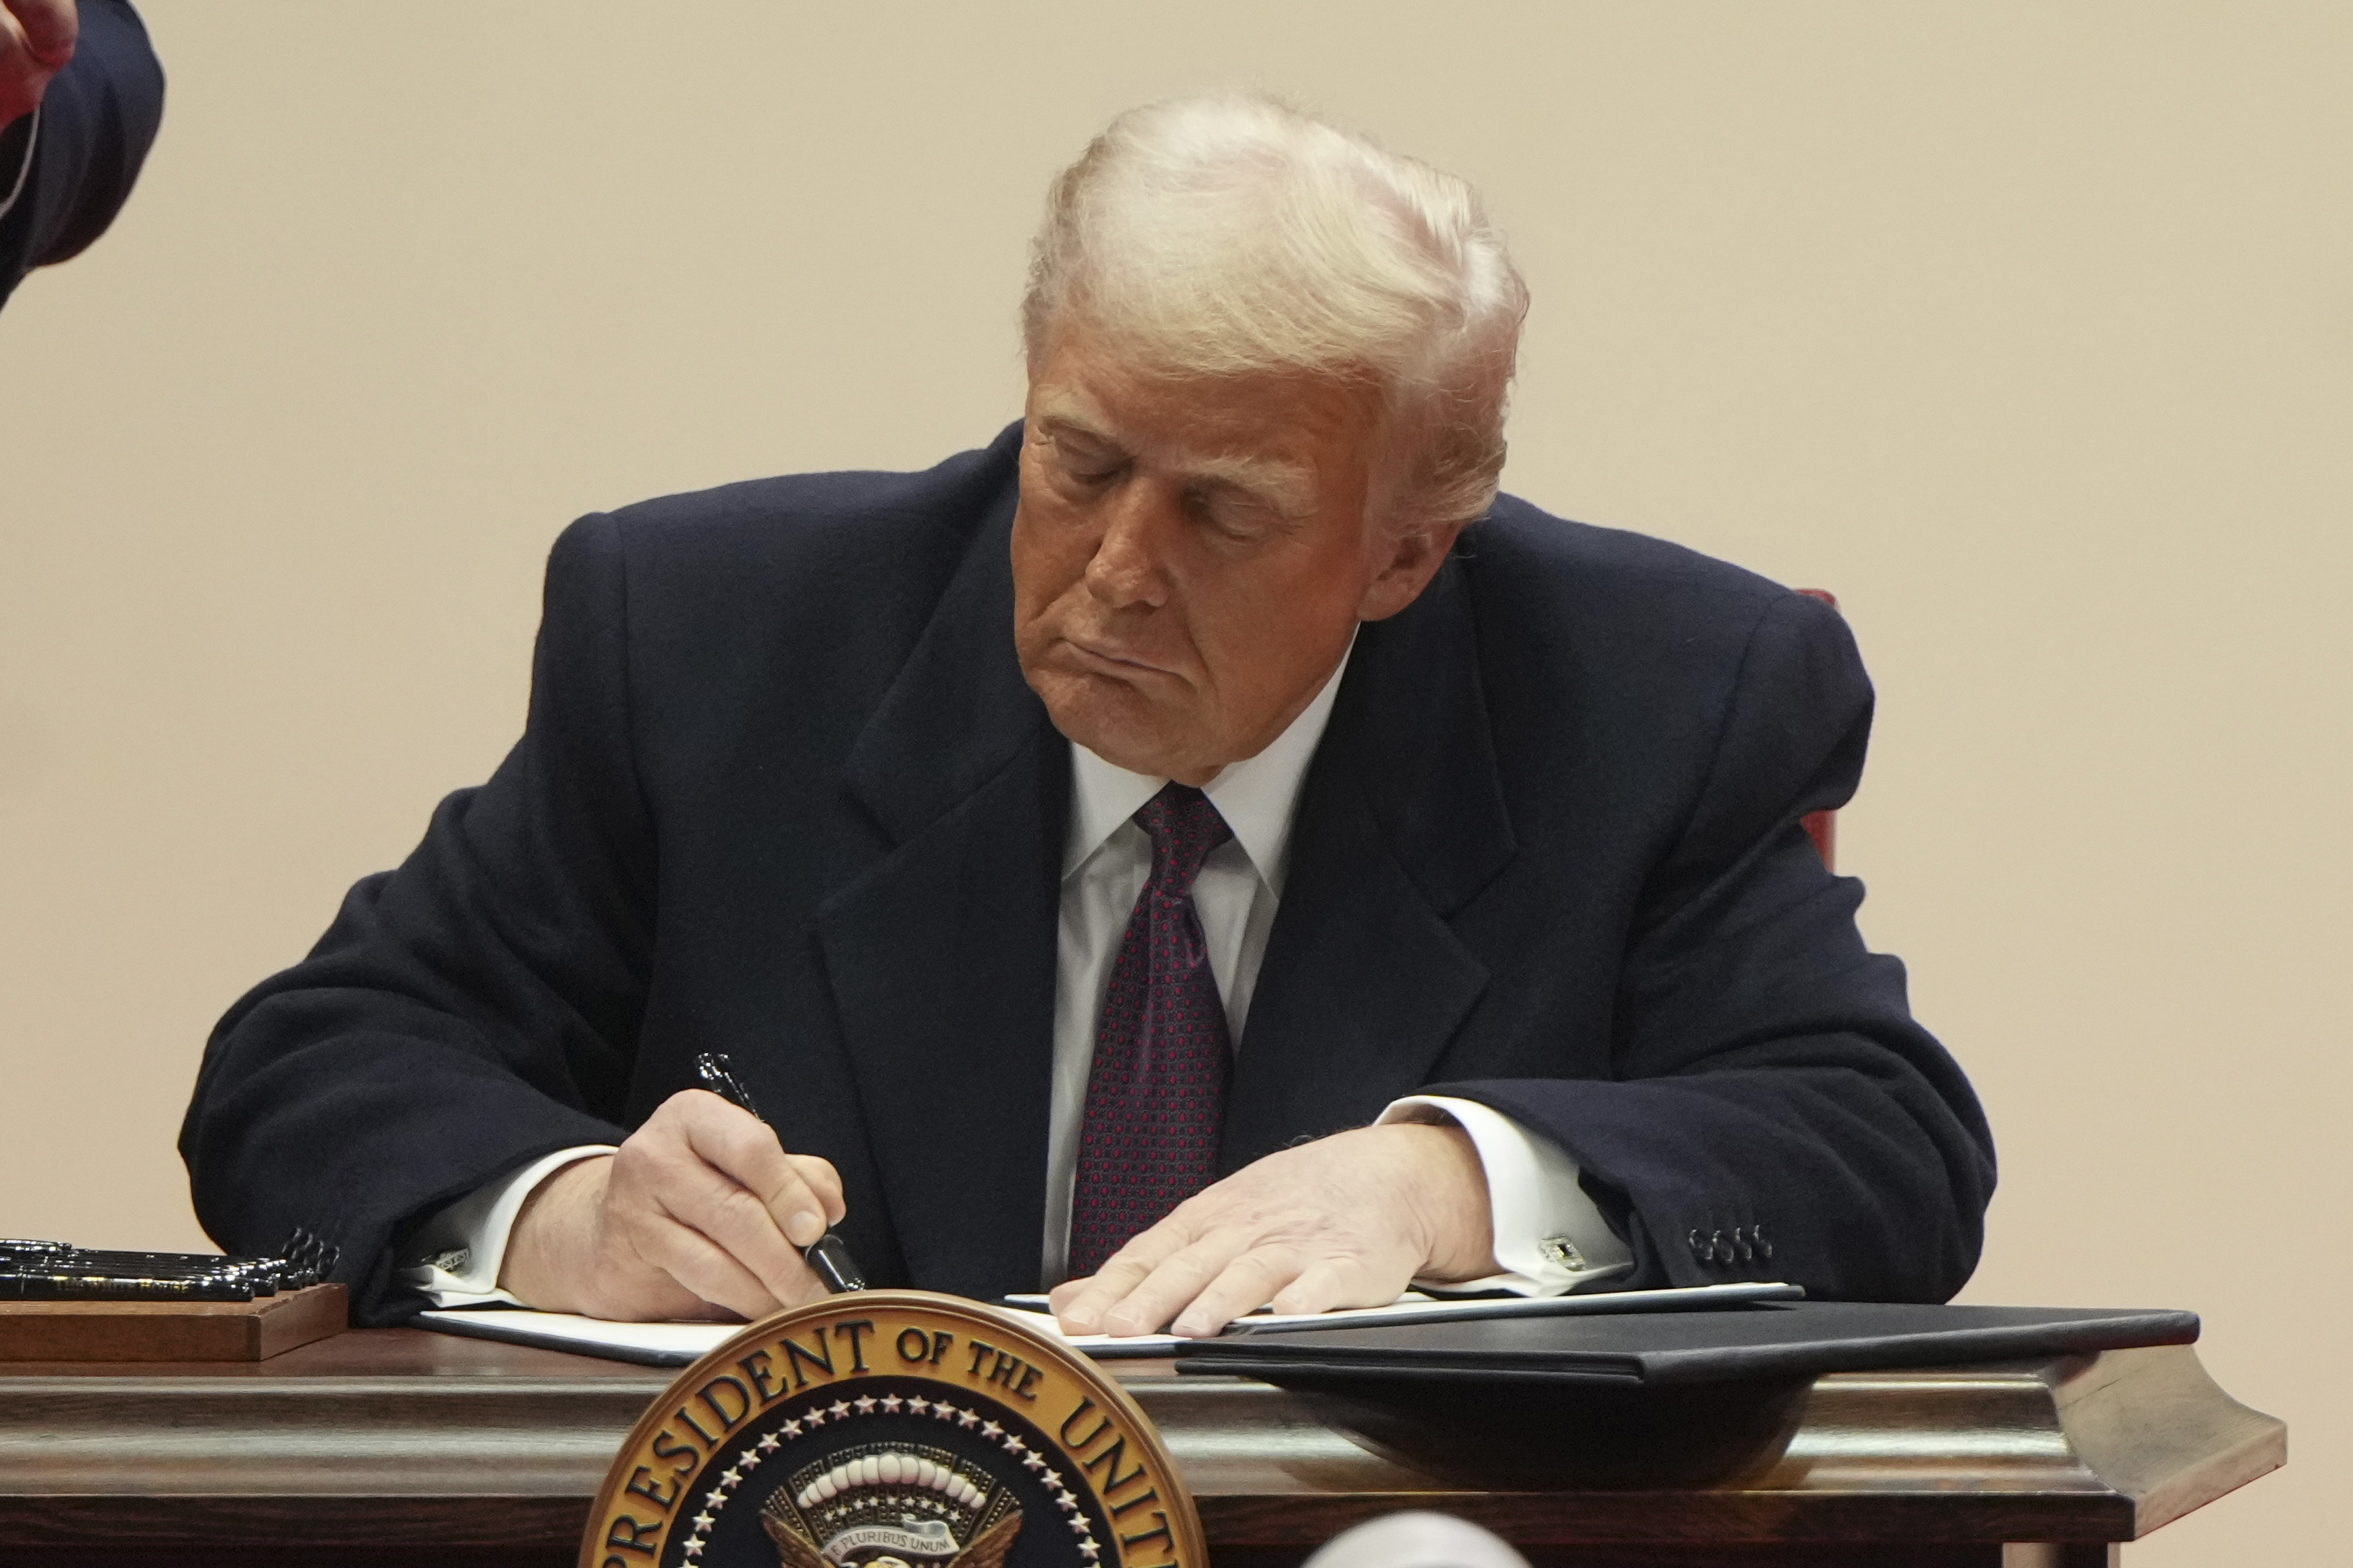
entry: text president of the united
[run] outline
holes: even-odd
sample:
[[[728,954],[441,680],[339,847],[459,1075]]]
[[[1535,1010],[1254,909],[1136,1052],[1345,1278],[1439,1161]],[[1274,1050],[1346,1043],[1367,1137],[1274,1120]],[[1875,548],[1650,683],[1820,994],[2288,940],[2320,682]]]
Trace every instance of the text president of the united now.
[[[489,783],[448,797],[402,868],[360,882],[311,957],[241,999],[211,1039],[182,1139],[201,1218],[231,1249],[269,1249],[300,1227],[334,1242],[367,1321],[436,1301],[500,1299],[620,1317],[766,1311],[818,1291],[795,1247],[834,1221],[873,1279],[987,1297],[1050,1284],[1071,1326],[1204,1332],[1271,1299],[1285,1310],[1387,1300],[1415,1277],[1549,1290],[1783,1278],[1827,1297],[1943,1300],[1974,1267],[1994,1169],[1985,1122],[1958,1068],[1909,1016],[1900,963],[1865,951],[1852,921],[1861,889],[1825,869],[1799,819],[1848,798],[1862,770],[1873,697],[1841,620],[1828,606],[1663,542],[1563,521],[1495,491],[1525,289],[1466,184],[1274,104],[1230,98],[1154,106],[1119,119],[1053,186],[1023,310],[1030,383],[1024,422],[931,471],[758,480],[582,519],[553,550],[525,733]],[[729,1052],[776,1131],[689,1084],[707,1050]]]

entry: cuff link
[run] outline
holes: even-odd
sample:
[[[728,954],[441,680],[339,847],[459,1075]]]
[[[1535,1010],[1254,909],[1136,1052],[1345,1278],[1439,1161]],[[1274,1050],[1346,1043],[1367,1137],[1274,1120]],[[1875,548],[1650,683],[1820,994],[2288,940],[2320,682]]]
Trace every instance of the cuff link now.
[[[448,1249],[423,1259],[423,1266],[454,1276],[462,1276],[471,1263],[470,1248],[461,1247]]]
[[[1588,1268],[1588,1261],[1579,1249],[1565,1236],[1550,1236],[1539,1239],[1536,1244],[1538,1252],[1546,1260],[1571,1273],[1581,1273]]]

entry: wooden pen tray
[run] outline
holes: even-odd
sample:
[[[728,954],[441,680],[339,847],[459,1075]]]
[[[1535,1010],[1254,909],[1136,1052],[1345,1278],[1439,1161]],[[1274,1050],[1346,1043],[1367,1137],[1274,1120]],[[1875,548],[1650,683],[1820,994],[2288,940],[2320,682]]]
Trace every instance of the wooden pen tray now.
[[[118,1300],[84,1300],[0,1301],[0,1362],[48,1361],[128,1362],[258,1361],[343,1331],[348,1326],[347,1294],[341,1284],[322,1284],[246,1301]]]

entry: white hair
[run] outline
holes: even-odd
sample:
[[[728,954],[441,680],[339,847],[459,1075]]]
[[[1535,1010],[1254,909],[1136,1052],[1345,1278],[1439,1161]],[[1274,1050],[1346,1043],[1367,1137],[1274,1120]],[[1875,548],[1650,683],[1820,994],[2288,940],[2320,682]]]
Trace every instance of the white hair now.
[[[1398,440],[1400,501],[1418,521],[1469,521],[1491,505],[1504,456],[1504,418],[1527,291],[1468,183],[1263,97],[1236,95],[1155,103],[1121,114],[1053,184],[1033,249],[1022,327],[1033,370],[1042,362],[1057,322],[1072,310],[1141,363],[1174,375],[1221,376],[1296,369],[1368,384],[1383,397]]]

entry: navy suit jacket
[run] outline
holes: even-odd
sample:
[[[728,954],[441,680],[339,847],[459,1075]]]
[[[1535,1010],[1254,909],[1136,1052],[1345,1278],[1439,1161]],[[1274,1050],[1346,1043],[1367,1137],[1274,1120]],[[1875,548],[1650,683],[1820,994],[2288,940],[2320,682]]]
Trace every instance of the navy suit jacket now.
[[[526,732],[489,783],[448,796],[403,867],[360,882],[310,958],[242,998],[211,1038],[182,1141],[201,1218],[232,1251],[275,1247],[299,1225],[336,1242],[367,1321],[400,1315],[387,1253],[406,1226],[542,1152],[619,1138],[691,1079],[696,1052],[728,1051],[790,1148],[831,1159],[847,1186],[846,1239],[874,1278],[987,1298],[1038,1285],[1069,750],[1015,661],[1008,550],[1019,426],[919,475],[836,474],[754,481],[582,519],[552,552]],[[1848,798],[1862,763],[1873,697],[1841,619],[1820,604],[1672,544],[1564,521],[1504,498],[1405,613],[1364,627],[1302,791],[1286,883],[1232,1079],[1221,1167],[1371,1119],[1395,1096],[1433,1087],[1488,1103],[1558,1141],[1632,1242],[1635,1286],[1780,1277],[1832,1298],[1944,1300],[1973,1268],[1994,1172],[1986,1125],[1958,1068],[1908,1015],[1899,962],[1866,952],[1852,921],[1861,887],[1825,870],[1799,818]]]

